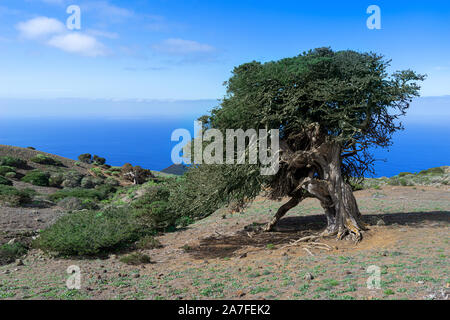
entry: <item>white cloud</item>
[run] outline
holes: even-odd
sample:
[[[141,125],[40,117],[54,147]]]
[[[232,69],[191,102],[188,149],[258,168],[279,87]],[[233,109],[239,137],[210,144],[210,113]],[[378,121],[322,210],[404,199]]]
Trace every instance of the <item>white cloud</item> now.
[[[153,45],[153,49],[159,52],[174,55],[183,55],[200,54],[211,53],[215,51],[215,48],[207,44],[203,44],[195,41],[187,40],[176,38],[169,38],[158,44]]]
[[[68,33],[68,34],[53,36],[47,43],[48,45],[62,50],[70,53],[81,54],[81,55],[93,57],[106,55],[106,47],[95,38],[91,36],[79,33]]]
[[[25,38],[34,39],[43,37],[54,34],[61,33],[65,31],[65,27],[63,23],[56,19],[41,16],[41,17],[34,18],[27,21],[18,23],[16,27],[19,31],[21,36]]]

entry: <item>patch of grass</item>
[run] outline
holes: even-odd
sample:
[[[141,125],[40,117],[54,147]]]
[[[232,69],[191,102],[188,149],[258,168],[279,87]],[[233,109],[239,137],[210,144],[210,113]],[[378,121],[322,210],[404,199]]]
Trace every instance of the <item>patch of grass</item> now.
[[[138,265],[151,263],[151,260],[149,256],[145,254],[137,252],[124,256],[120,258],[121,263],[122,262],[129,265]]]
[[[445,173],[445,170],[441,167],[434,167],[436,168],[432,168],[425,170],[419,172],[418,175],[441,175]]]

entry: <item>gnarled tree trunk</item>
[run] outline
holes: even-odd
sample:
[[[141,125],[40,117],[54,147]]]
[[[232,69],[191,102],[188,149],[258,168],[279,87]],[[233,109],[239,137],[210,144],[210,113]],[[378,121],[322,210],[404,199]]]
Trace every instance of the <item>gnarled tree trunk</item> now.
[[[342,148],[338,142],[324,142],[318,147],[308,151],[302,151],[299,156],[293,157],[291,165],[298,168],[307,165],[312,168],[309,176],[301,180],[297,189],[302,189],[306,191],[308,195],[317,198],[320,202],[324,210],[327,221],[327,227],[322,234],[325,235],[336,235],[339,240],[349,234],[357,241],[361,240],[362,236],[361,231],[366,230],[366,226],[364,223],[351,187],[345,180],[341,171],[341,158]],[[304,196],[293,196],[290,200],[279,209],[271,222],[267,225],[265,230],[270,231],[282,217],[291,209],[300,203]]]

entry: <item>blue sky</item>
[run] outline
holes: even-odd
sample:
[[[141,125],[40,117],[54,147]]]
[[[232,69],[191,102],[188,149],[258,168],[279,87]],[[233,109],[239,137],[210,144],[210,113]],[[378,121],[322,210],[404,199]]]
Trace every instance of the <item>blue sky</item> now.
[[[233,67],[252,60],[267,61],[295,55],[305,50],[322,46],[331,46],[334,50],[349,49],[382,53],[392,60],[392,70],[410,68],[429,75],[422,87],[422,96],[450,95],[450,1],[363,1],[266,1],[226,0],[218,1],[170,0],[132,1],[0,0],[0,99],[22,98],[33,99],[77,98],[86,99],[218,99],[224,95],[223,82],[227,80]],[[68,5],[79,5],[81,9],[81,30],[72,31],[65,29]],[[369,30],[366,25],[368,6],[374,4],[381,8],[381,30]]]

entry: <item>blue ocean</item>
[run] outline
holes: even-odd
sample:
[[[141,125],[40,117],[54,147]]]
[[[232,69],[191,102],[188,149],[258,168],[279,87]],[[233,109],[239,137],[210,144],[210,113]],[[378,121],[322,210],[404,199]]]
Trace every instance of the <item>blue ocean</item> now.
[[[154,170],[161,170],[171,165],[171,150],[178,142],[171,142],[171,133],[178,128],[185,128],[192,132],[194,117],[172,118],[163,118],[123,120],[93,119],[88,120],[84,119],[0,119],[0,144],[24,147],[32,146],[39,150],[77,160],[78,155],[85,153],[92,153],[106,158],[109,165],[120,166],[127,162]],[[405,130],[394,135],[394,145],[387,150],[381,149],[373,150],[377,161],[375,165],[375,177],[396,175],[400,172],[415,172],[437,166],[450,165],[450,127],[445,120],[441,123],[423,124],[415,122],[405,124]]]

